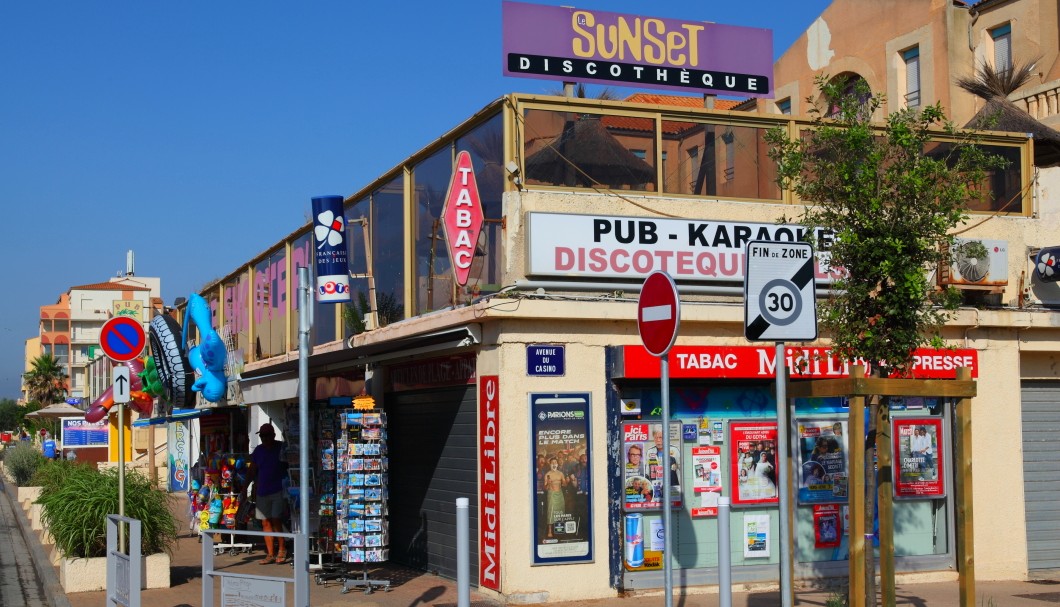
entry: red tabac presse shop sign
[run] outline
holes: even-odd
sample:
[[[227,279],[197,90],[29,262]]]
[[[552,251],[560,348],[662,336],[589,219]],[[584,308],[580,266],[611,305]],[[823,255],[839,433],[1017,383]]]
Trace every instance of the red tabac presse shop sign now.
[[[773,378],[776,374],[776,348],[769,346],[674,346],[669,353],[671,379],[733,378]],[[851,364],[833,357],[829,347],[790,347],[785,349],[785,363],[790,379],[844,378],[849,376]],[[930,348],[919,348],[914,353],[912,371],[913,379],[955,379],[958,367],[970,367],[973,379],[978,377],[978,351],[971,349],[938,350]],[[621,377],[651,379],[660,377],[660,363],[658,358],[650,354],[640,345],[622,346]]]
[[[450,256],[457,284],[461,286],[466,286],[483,220],[483,214],[476,180],[470,155],[467,151],[459,151],[449,187],[443,212],[443,218]]]

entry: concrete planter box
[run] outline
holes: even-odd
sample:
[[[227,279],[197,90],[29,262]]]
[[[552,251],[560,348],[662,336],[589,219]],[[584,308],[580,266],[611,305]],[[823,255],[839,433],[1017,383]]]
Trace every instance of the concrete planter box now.
[[[106,589],[106,557],[101,557],[83,559],[59,558],[60,582],[66,594],[81,592],[99,591]],[[171,562],[168,554],[162,553],[141,558],[145,565],[142,589],[157,588],[169,588],[171,584],[170,575],[170,568]]]
[[[38,499],[42,491],[42,487],[18,487],[17,498],[18,502],[22,507],[23,509],[28,511],[32,502]]]

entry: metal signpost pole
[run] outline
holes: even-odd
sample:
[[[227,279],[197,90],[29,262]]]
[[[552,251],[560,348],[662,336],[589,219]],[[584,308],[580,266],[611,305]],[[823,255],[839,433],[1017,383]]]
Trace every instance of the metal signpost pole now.
[[[814,255],[811,244],[804,242],[751,241],[747,245],[745,259],[745,337],[751,341],[775,341],[775,363],[777,418],[777,453],[776,466],[779,515],[781,606],[790,607],[794,603],[792,522],[790,469],[791,465],[790,433],[786,391],[787,371],[784,340],[811,341],[817,338],[815,295]]]
[[[670,452],[670,439],[669,366],[669,359],[667,351],[660,357],[661,371],[661,396],[663,440],[662,454],[658,455],[662,472],[663,486],[664,569],[665,591],[665,607],[672,607],[673,595],[671,538],[672,534],[671,522],[672,518],[671,505],[672,488],[670,482],[671,475]]]
[[[779,496],[780,519],[779,523],[780,547],[781,607],[789,607],[793,605],[794,591],[792,581],[793,573],[791,528],[789,524],[790,516],[791,487],[789,483],[790,457],[788,411],[786,392],[787,371],[784,355],[784,342],[776,342],[776,391],[778,430],[777,435],[778,445],[777,470],[777,485]]]
[[[662,479],[664,592],[665,596],[665,607],[672,607],[673,591],[671,538],[672,502],[670,447],[669,367],[668,354],[676,339],[680,324],[680,302],[677,287],[668,273],[659,271],[649,275],[644,282],[638,302],[638,330],[646,351],[660,359],[661,399],[662,453],[656,456]]]
[[[117,407],[118,423],[118,446],[119,456],[118,495],[119,517],[125,518],[125,443],[124,432],[125,428],[124,419],[124,402],[119,402]],[[125,551],[125,523],[121,520],[118,525],[119,531],[119,551]]]
[[[309,310],[313,299],[310,292],[308,267],[298,267],[299,339],[299,362],[298,366],[299,384],[299,425],[300,429],[299,450],[299,518],[300,544],[303,548],[308,546],[309,518],[308,514],[309,504],[308,484],[309,470],[308,430],[309,380],[308,366],[310,325]],[[295,566],[296,588],[302,591],[295,601],[301,607],[309,607],[309,598],[308,569],[309,565],[308,552],[303,549]]]

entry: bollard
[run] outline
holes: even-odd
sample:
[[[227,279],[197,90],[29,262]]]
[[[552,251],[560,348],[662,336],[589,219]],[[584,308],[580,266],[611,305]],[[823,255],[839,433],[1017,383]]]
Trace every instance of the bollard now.
[[[731,558],[730,518],[731,510],[731,499],[727,497],[719,497],[718,524],[718,560],[720,607],[732,607]]]
[[[469,607],[470,601],[469,558],[469,498],[456,498],[456,529],[457,557],[457,607]]]

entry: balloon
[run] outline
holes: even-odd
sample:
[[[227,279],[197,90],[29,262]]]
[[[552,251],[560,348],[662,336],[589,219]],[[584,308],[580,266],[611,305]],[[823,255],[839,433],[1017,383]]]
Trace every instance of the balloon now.
[[[153,397],[145,392],[141,391],[132,391],[130,394],[130,404],[132,408],[141,414],[149,416],[151,414],[153,407]]]
[[[207,302],[199,294],[194,294],[188,299],[187,314],[198,330],[201,342],[188,350],[187,358],[197,377],[192,387],[193,391],[200,392],[208,402],[217,402],[223,398],[227,391],[227,379],[225,372],[227,353],[224,343],[211,324],[211,314]],[[187,344],[188,323],[186,320],[183,329],[183,343]]]

